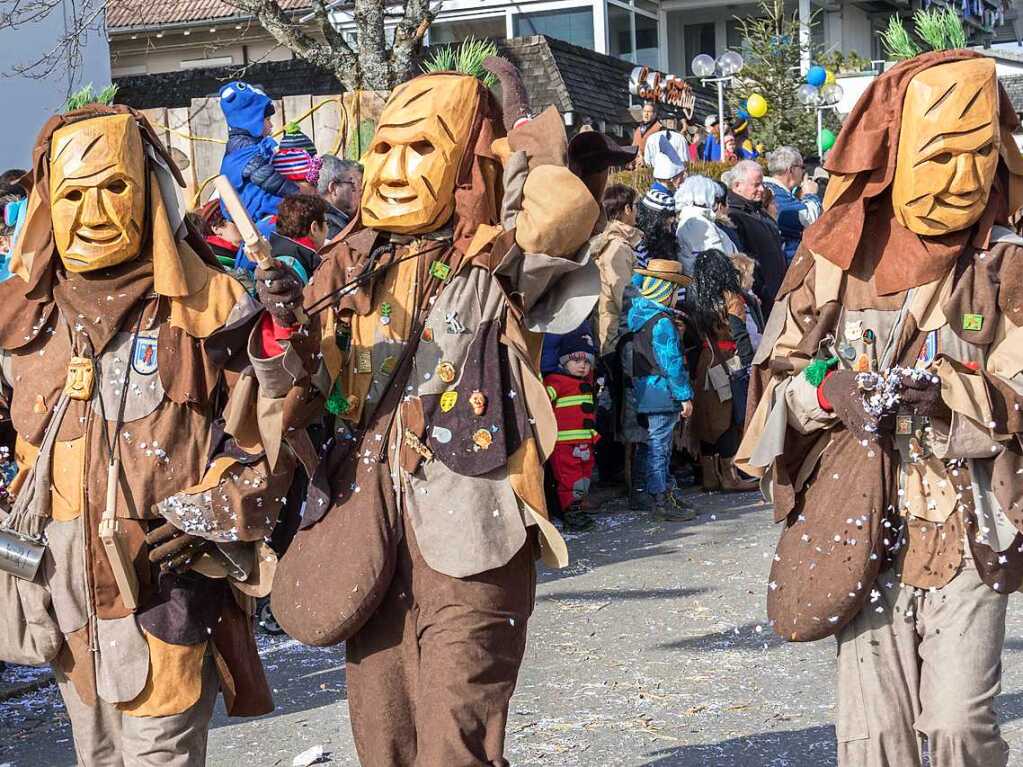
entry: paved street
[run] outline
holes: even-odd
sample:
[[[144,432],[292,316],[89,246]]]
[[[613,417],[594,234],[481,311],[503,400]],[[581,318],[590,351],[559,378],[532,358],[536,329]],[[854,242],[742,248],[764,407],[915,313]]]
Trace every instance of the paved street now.
[[[834,764],[832,667],[835,644],[788,645],[775,638],[765,623],[764,592],[775,535],[768,511],[752,496],[696,495],[692,499],[703,513],[697,522],[683,525],[650,522],[612,502],[605,504],[596,529],[569,538],[573,566],[561,572],[542,572],[525,667],[512,705],[507,754],[513,765],[561,767],[620,765],[658,767],[825,767]],[[211,735],[209,764],[218,767],[290,766],[295,754],[322,744],[331,765],[357,765],[349,729],[341,651],[306,649],[289,640],[260,638],[279,708],[273,715],[254,721],[229,721],[219,714]],[[74,764],[69,730],[53,687],[0,704],[0,767],[57,767]],[[1010,764],[1023,764],[1023,626],[1018,602],[1012,603],[1004,691],[999,703],[1006,736],[1014,748]]]

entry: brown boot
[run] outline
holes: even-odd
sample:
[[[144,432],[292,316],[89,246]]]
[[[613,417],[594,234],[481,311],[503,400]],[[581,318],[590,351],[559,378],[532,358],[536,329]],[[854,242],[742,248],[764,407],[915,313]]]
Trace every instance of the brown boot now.
[[[724,492],[745,492],[757,490],[760,483],[754,478],[745,478],[739,474],[731,458],[723,458],[717,457],[721,487]]]
[[[709,455],[703,455],[701,458],[702,482],[702,487],[704,491],[711,491],[721,489],[721,479],[718,468],[717,461],[717,456]]]

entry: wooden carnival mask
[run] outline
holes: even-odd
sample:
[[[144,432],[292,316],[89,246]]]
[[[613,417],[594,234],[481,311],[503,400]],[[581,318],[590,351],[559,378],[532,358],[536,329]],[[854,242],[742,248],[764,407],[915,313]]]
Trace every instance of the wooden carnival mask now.
[[[109,115],[83,120],[54,131],[50,147],[50,189],[51,217],[56,248],[65,268],[71,272],[87,272],[123,263],[136,257],[141,250],[146,209],[145,160],[141,133],[132,115]]]
[[[983,58],[938,65],[925,70],[913,78],[906,92],[892,193],[895,216],[900,223],[918,235],[935,236],[964,229],[977,222],[985,209],[998,165],[1000,145],[999,97],[994,60]]]
[[[478,105],[478,83],[475,77],[450,73],[438,73],[421,76],[402,85],[393,92],[382,112],[374,138],[362,161],[365,169],[361,213],[365,224],[374,228],[404,234],[430,233],[447,223],[453,213],[455,185]]]

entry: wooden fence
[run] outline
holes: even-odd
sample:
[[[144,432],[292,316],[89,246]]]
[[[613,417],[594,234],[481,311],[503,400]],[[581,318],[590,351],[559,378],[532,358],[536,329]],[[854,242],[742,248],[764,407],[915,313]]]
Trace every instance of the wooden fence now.
[[[272,118],[275,137],[279,139],[286,122],[297,122],[305,134],[311,138],[320,154],[328,153],[358,160],[368,145],[387,94],[382,92],[359,91],[331,96],[290,96],[274,101],[275,113]],[[149,109],[143,110],[160,137],[170,149],[181,169],[187,185],[185,198],[190,206],[195,207],[208,199],[212,191],[211,179],[218,174],[226,146],[228,129],[217,98],[193,99],[190,107]]]

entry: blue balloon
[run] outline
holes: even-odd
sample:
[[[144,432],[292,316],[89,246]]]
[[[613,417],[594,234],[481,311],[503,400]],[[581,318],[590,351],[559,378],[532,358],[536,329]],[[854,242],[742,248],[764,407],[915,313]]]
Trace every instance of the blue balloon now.
[[[806,78],[806,82],[811,85],[818,88],[822,87],[825,83],[827,78],[827,72],[825,68],[818,65],[816,65],[809,68]]]
[[[749,114],[744,107],[740,107],[737,112],[738,118],[742,121],[746,121],[750,119],[750,115]]]

